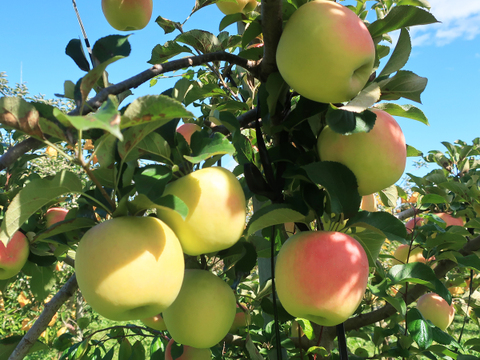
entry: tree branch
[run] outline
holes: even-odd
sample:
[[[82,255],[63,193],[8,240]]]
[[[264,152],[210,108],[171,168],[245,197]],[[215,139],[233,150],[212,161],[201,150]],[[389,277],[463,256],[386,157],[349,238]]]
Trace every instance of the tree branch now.
[[[40,336],[42,332],[46,330],[48,326],[48,324],[59,309],[71,296],[73,296],[78,286],[75,274],[72,275],[72,276],[57,293],[45,306],[40,316],[19,343],[7,360],[20,360],[24,358]]]
[[[260,64],[260,80],[265,82],[270,74],[277,71],[276,54],[278,44],[282,31],[283,26],[282,5],[282,0],[262,0],[261,4],[262,22],[262,29],[264,44],[264,51],[263,58]]]

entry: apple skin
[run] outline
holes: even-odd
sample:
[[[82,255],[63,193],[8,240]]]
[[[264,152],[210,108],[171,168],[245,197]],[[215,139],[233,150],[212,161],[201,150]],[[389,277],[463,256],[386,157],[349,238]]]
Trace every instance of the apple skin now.
[[[220,11],[226,15],[234,14],[236,13],[253,11],[257,5],[257,0],[236,0],[236,2],[217,2],[216,4]]]
[[[382,190],[395,183],[403,174],[406,164],[406,144],[404,135],[400,127],[393,117],[384,111],[377,109],[369,109],[377,115],[376,121],[372,130],[367,133],[356,133],[349,135],[343,135],[335,132],[329,127],[324,128],[318,137],[317,144],[317,150],[322,161],[333,161],[341,163],[349,168],[356,177],[358,185],[358,191],[361,196],[368,195]]]
[[[45,215],[46,226],[47,228],[51,226],[56,223],[63,221],[68,213],[69,210],[59,207],[54,207],[48,209]]]
[[[155,330],[162,331],[168,330],[167,329],[165,323],[161,314],[160,314],[155,315],[155,316],[142,319],[141,320],[142,323],[147,326]]]
[[[442,330],[445,331],[452,322],[454,318],[455,310],[453,306],[448,304],[442,297],[437,294],[433,293],[426,293],[420,297],[417,301],[417,308],[425,319],[430,321],[436,326]]]
[[[289,19],[280,38],[277,50],[277,65],[280,73],[289,86],[308,99],[319,102],[328,103],[340,103],[350,100],[360,92],[367,82],[372,72],[375,58],[375,45],[367,28],[354,12],[344,6],[332,1],[319,0],[306,3],[296,10]]]
[[[184,256],[178,239],[171,229],[160,220],[153,217],[144,217],[124,216],[105,221],[88,230],[79,242],[75,259],[75,267],[78,284],[87,303],[102,316],[112,320],[137,320],[157,315],[173,303],[180,290],[184,273]]]
[[[183,352],[181,356],[175,359],[176,360],[212,360],[212,354],[210,349],[200,349],[187,346],[183,344]],[[171,353],[171,349],[175,341],[176,340],[172,339],[168,343],[165,352],[165,360],[173,360],[172,354]]]
[[[153,10],[153,0],[102,0],[102,10],[106,19],[111,26],[117,30],[122,31],[130,31],[144,29],[149,22],[151,18]]]
[[[29,242],[25,235],[22,232],[18,231],[14,233],[6,248],[4,243],[0,240],[0,280],[8,279],[18,274],[26,263],[29,255]]]
[[[237,333],[239,329],[250,325],[251,323],[251,316],[249,311],[245,305],[241,303],[241,307],[240,307],[237,302],[236,309],[236,313],[233,324],[232,325],[229,331],[229,333]]]
[[[371,194],[363,196],[362,197],[360,208],[365,211],[374,212],[378,211],[377,210],[375,195],[374,193]]]
[[[442,219],[446,224],[447,228],[449,226],[459,226],[463,227],[464,225],[464,223],[463,219],[454,217],[452,215],[445,213],[438,213],[434,214],[436,215]]]
[[[183,124],[177,128],[177,132],[181,134],[185,139],[188,144],[190,145],[190,143],[191,137],[194,132],[202,130],[201,129],[201,127],[196,124],[190,123],[187,123]]]
[[[405,264],[407,263],[407,258],[410,246],[405,244],[400,244],[397,248],[394,253],[395,259],[392,259],[392,265]],[[410,255],[408,258],[408,263],[418,262],[425,263],[427,262],[423,255],[423,249],[420,247],[415,247],[410,251]]]
[[[289,238],[280,249],[276,263],[276,287],[279,299],[287,312],[296,317],[304,318],[324,326],[333,326],[341,323],[348,319],[355,311],[359,305],[365,292],[369,275],[369,268],[368,259],[365,251],[358,241],[346,234],[340,232],[326,231],[305,231],[296,234]]]
[[[171,194],[180,198],[188,207],[189,211],[185,220],[176,212],[169,209],[158,209],[157,214],[177,235],[182,245],[184,253],[193,256],[210,253],[226,249],[235,244],[243,234],[246,218],[246,205],[245,196],[240,183],[232,172],[220,167],[209,167],[195,171],[172,182],[165,189],[164,195]]]
[[[424,219],[419,217],[414,217],[416,218],[412,218],[405,223],[405,228],[406,226],[407,233],[411,234],[415,228],[422,226],[424,223]]]
[[[196,348],[209,348],[217,344],[226,336],[234,321],[236,310],[236,300],[233,291],[227,283],[209,271],[194,269],[187,269],[179,295],[170,307],[163,312],[163,317],[168,330],[172,337],[179,343]]]

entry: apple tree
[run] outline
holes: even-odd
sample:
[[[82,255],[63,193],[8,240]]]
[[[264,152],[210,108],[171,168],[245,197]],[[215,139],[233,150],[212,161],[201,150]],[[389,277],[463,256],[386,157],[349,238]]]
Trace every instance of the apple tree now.
[[[166,19],[155,13],[155,22],[170,39],[165,44],[152,44],[150,67],[138,74],[125,73],[125,79],[111,84],[106,70],[135,51],[135,42],[123,33],[106,34],[85,51],[81,41],[73,38],[66,46],[66,53],[86,74],[75,82],[65,80],[63,102],[44,101],[1,82],[0,121],[2,125],[1,194],[0,269],[7,253],[15,263],[16,253],[8,247],[17,231],[29,240],[29,255],[19,274],[1,280],[4,305],[0,346],[0,358],[15,360],[41,353],[62,359],[282,359],[449,358],[461,360],[477,358],[480,339],[465,335],[467,326],[478,326],[479,305],[475,291],[479,284],[480,214],[480,141],[445,143],[446,152],[432,151],[425,156],[409,145],[392,116],[399,116],[429,124],[419,105],[428,80],[408,70],[407,62],[412,48],[409,28],[437,22],[426,0],[348,1],[265,0],[261,1],[196,0],[192,13],[217,4],[224,14],[217,35],[201,29],[184,31],[182,19]],[[455,309],[454,327],[441,326],[450,315],[440,311],[431,314],[416,307],[416,300],[426,293],[435,293],[446,310]],[[395,186],[403,172],[407,155],[437,166],[423,178],[409,174],[406,186]],[[28,328],[19,326],[12,297],[35,306],[38,317]],[[63,219],[47,222],[47,209],[61,207],[69,211]],[[182,74],[172,88],[162,88],[162,76],[174,71]],[[133,89],[149,81],[155,94],[135,98]],[[274,263],[288,244],[296,256],[294,261]],[[402,244],[409,248],[404,260],[394,258],[394,250]],[[361,274],[352,258],[352,243],[364,264]],[[276,270],[286,276],[284,291],[276,288]],[[312,247],[295,247],[308,234],[313,234]],[[440,216],[443,212],[462,220],[453,226]],[[62,328],[54,332],[47,330],[55,315]],[[407,232],[405,219],[421,219]],[[180,124],[195,124],[194,132],[185,133]],[[341,12],[350,21],[348,26],[335,17]],[[349,240],[330,247],[333,237]],[[422,258],[412,259],[409,254],[420,249]],[[148,0],[136,3],[148,9]],[[239,31],[227,32],[235,23]]]

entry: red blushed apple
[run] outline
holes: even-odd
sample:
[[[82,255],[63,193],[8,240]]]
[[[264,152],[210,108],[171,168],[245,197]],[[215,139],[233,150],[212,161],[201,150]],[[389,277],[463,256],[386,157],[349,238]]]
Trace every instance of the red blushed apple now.
[[[363,196],[380,191],[394,184],[403,174],[406,163],[406,144],[404,135],[399,125],[391,115],[384,111],[377,109],[369,109],[377,115],[373,129],[368,132],[355,133],[350,135],[343,135],[335,132],[328,126],[322,130],[317,141],[317,148],[319,156],[322,161],[331,161],[338,162],[348,167],[354,174],[357,180],[359,194]]]
[[[0,280],[8,279],[18,274],[25,264],[28,258],[29,252],[29,244],[28,240],[22,232],[18,231],[13,235],[7,246],[0,240]]]
[[[181,356],[174,360],[212,360],[212,355],[210,349],[202,349],[194,348],[189,346],[183,345],[183,352]],[[172,347],[175,341],[172,338],[168,343],[165,352],[165,360],[173,360],[172,351]]]
[[[452,215],[445,213],[438,213],[434,214],[436,215],[442,219],[446,224],[447,228],[449,226],[459,226],[463,227],[464,225],[464,223],[463,219],[454,217]]]
[[[48,209],[45,215],[46,226],[47,228],[51,226],[56,223],[63,221],[68,213],[68,210],[60,207],[54,207],[49,209]]]
[[[433,293],[428,293],[421,296],[417,301],[417,308],[425,319],[430,321],[436,326],[442,330],[445,331],[452,322],[454,318],[455,310],[453,306],[448,304],[447,301],[437,294]]]
[[[181,134],[185,139],[190,146],[190,143],[191,137],[194,132],[202,130],[201,129],[201,127],[196,124],[190,123],[187,123],[183,124],[177,128],[177,132]]]
[[[276,286],[279,298],[286,311],[296,317],[304,318],[323,326],[333,326],[341,323],[348,319],[355,311],[359,305],[365,292],[369,275],[369,267],[367,255],[359,242],[349,235],[340,232],[322,231],[306,231],[295,234],[286,241],[279,252],[276,264]]]
[[[405,226],[407,231],[409,234],[413,232],[414,228],[416,228],[422,226],[424,222],[424,219],[419,217],[414,217],[416,218],[412,218],[406,222]]]
[[[149,23],[153,9],[153,0],[102,0],[102,10],[106,19],[111,26],[117,30],[124,31],[141,30]]]

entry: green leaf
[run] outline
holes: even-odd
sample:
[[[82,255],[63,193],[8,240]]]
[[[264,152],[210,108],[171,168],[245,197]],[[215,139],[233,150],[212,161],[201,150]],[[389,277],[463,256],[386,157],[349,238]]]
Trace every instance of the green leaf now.
[[[138,170],[134,176],[134,179],[138,193],[146,195],[151,201],[156,202],[160,198],[164,191],[165,187],[172,177],[172,173],[171,169],[166,166],[160,165],[148,165]]]
[[[113,59],[117,58],[117,59],[126,57],[130,55],[131,49],[128,39],[131,35],[111,35],[98,39],[95,43],[92,50],[93,56],[102,64],[110,61]]]
[[[423,204],[438,204],[447,203],[447,199],[446,199],[442,196],[435,194],[427,194],[423,196],[422,196],[420,200],[420,203]]]
[[[302,167],[306,172],[311,181],[324,187],[329,195],[330,203],[330,212],[339,215],[343,213],[346,220],[357,213],[360,206],[361,198],[357,191],[358,187],[356,179],[352,171],[342,164],[336,162],[324,161],[309,164]]]
[[[398,116],[407,118],[419,121],[425,124],[425,125],[429,125],[428,120],[423,111],[416,107],[412,105],[400,105],[393,103],[389,102],[385,102],[376,105],[375,107],[387,112],[388,113],[393,116]]]
[[[201,30],[192,30],[185,32],[176,37],[175,41],[186,44],[203,53],[209,53],[217,51],[222,50],[220,42],[216,36],[209,32]]]
[[[39,126],[39,113],[35,107],[20,97],[2,97],[0,100],[0,122],[4,127],[8,127],[16,129],[26,134],[42,139],[44,138],[43,133]]]
[[[301,213],[306,209],[299,209],[295,208],[290,204],[271,204],[261,208],[253,214],[248,223],[247,228],[247,234],[252,235],[257,231],[270,226],[291,222],[301,221],[305,218],[305,214]]]
[[[81,359],[84,354],[86,354],[87,351],[89,347],[89,339],[82,341],[77,348],[77,350],[75,353],[74,359],[76,360]]]
[[[374,127],[376,116],[372,111],[366,111],[359,113],[338,109],[331,104],[326,114],[326,123],[332,130],[338,133],[347,135],[362,132],[369,132]]]
[[[399,70],[396,75],[388,79],[380,81],[381,92],[382,92],[381,100],[397,100],[403,97],[407,99],[421,103],[420,95],[425,90],[427,83],[427,79],[419,76],[410,71]]]
[[[267,99],[268,110],[272,114],[276,113],[276,109],[277,103],[280,99],[284,99],[284,95],[285,95],[289,88],[289,87],[283,79],[279,72],[274,72],[268,76],[266,84],[266,89],[268,94]]]
[[[401,0],[396,4],[399,5],[409,5],[421,7],[426,7],[424,8],[430,9],[431,7],[430,3],[426,0]]]
[[[186,93],[185,97],[184,102],[187,106],[197,100],[215,97],[223,97],[221,98],[228,96],[224,89],[220,88],[218,84],[214,83],[200,85],[200,84],[195,82],[191,84],[194,85],[189,89],[188,93]]]
[[[396,185],[392,185],[387,188],[380,191],[379,193],[382,203],[387,207],[395,207],[397,203],[398,197],[398,190]]]
[[[258,21],[254,21],[249,24],[249,25],[242,36],[242,48],[246,48],[252,41],[253,40],[262,33],[262,27],[260,22]]]
[[[165,35],[171,33],[177,29],[181,29],[182,28],[182,24],[181,23],[172,21],[167,19],[160,16],[158,16],[155,21],[164,31]]]
[[[51,292],[56,282],[55,276],[52,267],[39,266],[29,261],[28,261],[22,271],[29,276],[31,276],[30,287],[33,294],[38,302],[43,302]]]
[[[129,360],[144,360],[146,357],[146,352],[144,347],[140,340],[137,340],[134,344],[132,348],[132,353],[130,357],[129,356]]]
[[[137,214],[146,210],[153,209],[157,209],[157,214],[159,214],[159,218],[161,218],[161,212],[164,211],[169,212],[173,211],[184,220],[188,214],[188,208],[182,200],[176,196],[172,195],[166,195],[158,199],[155,203],[149,199],[146,195],[142,194],[138,194],[132,201],[129,201],[128,206],[129,212],[133,214]]]
[[[12,335],[14,336],[9,336],[3,339],[0,339],[0,360],[7,360],[17,346],[24,337],[20,335]],[[48,346],[40,341],[36,340],[34,344],[29,348],[28,353],[29,354],[39,351],[50,349]]]
[[[314,340],[316,335],[315,335],[313,327],[310,321],[306,319],[300,318],[299,318],[294,319],[299,323],[304,333],[309,340]]]
[[[171,58],[182,53],[192,53],[192,51],[189,47],[180,45],[174,41],[168,41],[163,45],[156,45],[152,50],[151,58],[147,63],[154,64],[161,64],[165,62]]]
[[[429,12],[415,6],[395,6],[384,18],[376,20],[367,27],[372,37],[375,38],[398,29],[419,25],[424,25],[438,22],[434,16]]]
[[[407,157],[418,157],[423,156],[423,153],[419,150],[410,145],[407,145]]]
[[[54,114],[59,121],[65,124],[71,125],[78,130],[101,129],[110,133],[122,141],[123,136],[120,130],[120,121],[121,119],[120,114],[117,109],[118,103],[115,96],[109,95],[107,101],[103,103],[99,110],[95,113],[91,113],[85,116],[72,116],[65,114],[58,109],[54,109]]]
[[[201,162],[216,155],[233,155],[235,151],[235,148],[225,135],[221,134],[217,132],[213,134],[213,136],[207,138],[203,137],[202,132],[198,132],[192,133],[191,141],[192,155],[190,156],[185,155],[184,158],[192,163],[196,164]]]
[[[221,31],[223,30],[230,25],[242,20],[243,18],[243,14],[241,13],[236,13],[234,14],[230,14],[225,16],[221,21],[219,25],[219,31]]]
[[[76,230],[84,229],[93,227],[96,223],[95,221],[89,218],[81,217],[80,218],[76,218],[69,220],[56,224],[42,232],[38,232],[35,237],[33,241],[42,241],[54,236],[60,234]]]
[[[412,49],[410,37],[408,29],[402,28],[397,44],[392,54],[387,63],[381,72],[378,77],[391,74],[401,69],[407,62],[409,58]]]
[[[381,91],[379,83],[373,82],[363,89],[363,90],[344,106],[341,109],[345,111],[350,111],[360,113],[376,104],[381,96]]]
[[[465,256],[457,254],[456,257],[457,262],[460,266],[478,271],[480,271],[480,259],[476,254],[472,254]]]
[[[382,246],[385,241],[385,236],[374,231],[370,230],[365,230],[354,233],[350,233],[349,235],[355,238],[362,246],[364,248],[367,255],[370,267],[374,267]]]
[[[129,359],[132,354],[132,347],[128,339],[127,338],[123,338],[121,341],[118,356],[118,360],[129,360]]]
[[[46,179],[37,179],[32,181],[19,191],[10,204],[5,214],[4,220],[1,225],[0,241],[6,244],[13,235],[25,222],[32,215],[44,206],[60,196],[73,193],[80,193],[82,189],[82,184],[79,178],[76,174],[63,170],[50,180]]]
[[[121,128],[124,129],[130,127],[139,125],[150,122],[158,122],[158,127],[159,127],[175,118],[193,118],[194,116],[191,112],[187,111],[181,103],[167,96],[161,95],[148,95],[136,99],[126,109],[121,121]]]
[[[86,56],[80,39],[71,39],[67,45],[65,51],[66,55],[70,56],[81,70],[88,72],[90,69],[90,64]]]
[[[427,349],[433,342],[433,333],[431,325],[426,322],[420,313],[417,309],[413,308],[407,314],[407,326],[408,330],[412,337],[421,349]]]

